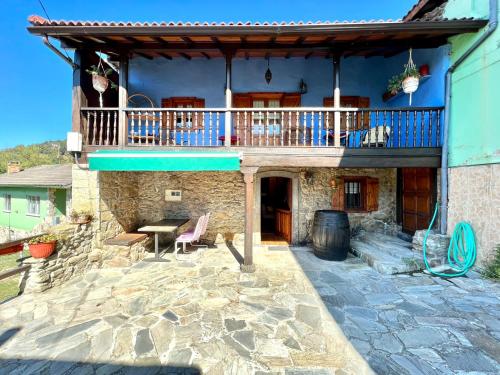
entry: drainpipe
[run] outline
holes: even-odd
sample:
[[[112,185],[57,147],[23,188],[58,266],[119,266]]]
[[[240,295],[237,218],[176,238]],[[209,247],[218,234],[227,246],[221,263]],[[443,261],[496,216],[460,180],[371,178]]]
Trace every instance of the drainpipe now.
[[[441,221],[440,230],[441,234],[446,234],[447,230],[448,206],[448,139],[450,120],[451,91],[452,81],[452,74],[461,63],[465,60],[496,30],[498,22],[498,0],[489,0],[489,20],[486,31],[471,45],[467,51],[448,68],[445,78],[445,106],[443,130],[443,144],[442,151],[441,174]]]
[[[51,50],[60,57],[67,63],[72,66],[73,70],[79,68],[79,66],[72,61],[68,56],[66,56],[58,49],[53,45],[50,42],[47,35],[44,35],[42,39],[44,44]]]

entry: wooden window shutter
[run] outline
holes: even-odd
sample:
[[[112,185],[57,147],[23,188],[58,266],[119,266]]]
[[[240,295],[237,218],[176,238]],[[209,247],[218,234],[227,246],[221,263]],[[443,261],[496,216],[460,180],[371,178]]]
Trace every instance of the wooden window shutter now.
[[[344,179],[342,178],[338,178],[337,187],[337,189],[333,190],[332,195],[332,209],[337,210],[343,211],[344,209],[344,201],[345,197],[344,184]]]
[[[379,182],[377,178],[373,178],[367,177],[366,180],[366,211],[370,212],[373,211],[377,211],[378,209],[379,184]]]
[[[299,93],[285,93],[282,98],[281,102],[281,106],[284,107],[300,107],[301,103],[301,94]]]

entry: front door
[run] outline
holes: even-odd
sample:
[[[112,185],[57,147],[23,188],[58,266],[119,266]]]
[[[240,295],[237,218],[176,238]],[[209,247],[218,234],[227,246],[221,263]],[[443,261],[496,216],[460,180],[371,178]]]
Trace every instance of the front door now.
[[[402,227],[403,231],[412,234],[417,230],[427,229],[432,217],[436,194],[436,169],[432,168],[401,168],[401,205]]]
[[[281,177],[267,177],[261,179],[261,233],[262,243],[267,244],[274,244],[283,241],[290,244],[292,240],[292,179]]]

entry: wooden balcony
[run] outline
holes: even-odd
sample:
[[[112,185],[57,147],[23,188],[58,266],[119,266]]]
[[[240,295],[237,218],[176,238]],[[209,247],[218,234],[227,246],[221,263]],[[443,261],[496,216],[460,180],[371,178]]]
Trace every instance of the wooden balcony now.
[[[81,124],[86,152],[102,149],[180,150],[187,149],[212,150],[223,147],[242,151],[242,164],[306,166],[381,166],[439,166],[441,150],[441,139],[442,107],[358,108],[295,107],[291,108],[187,108],[82,108],[81,113]],[[120,125],[120,114],[124,115]]]

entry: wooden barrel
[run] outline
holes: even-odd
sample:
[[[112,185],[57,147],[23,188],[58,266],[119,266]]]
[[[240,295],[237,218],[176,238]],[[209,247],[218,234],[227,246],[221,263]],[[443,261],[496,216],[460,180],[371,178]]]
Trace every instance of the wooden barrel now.
[[[350,227],[347,213],[343,211],[329,210],[319,210],[315,212],[312,230],[313,249],[316,256],[322,259],[329,260],[342,261],[346,259],[350,246]]]

